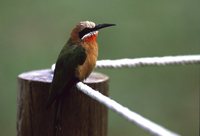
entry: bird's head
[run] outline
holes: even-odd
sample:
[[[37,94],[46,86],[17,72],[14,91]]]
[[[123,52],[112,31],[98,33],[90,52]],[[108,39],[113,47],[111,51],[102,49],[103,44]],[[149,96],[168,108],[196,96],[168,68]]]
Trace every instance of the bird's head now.
[[[96,41],[97,36],[98,34],[98,30],[100,30],[100,29],[116,25],[114,24],[95,24],[94,22],[88,21],[83,21],[79,23],[78,23],[74,29],[72,30],[71,35],[71,40],[75,42],[79,42],[82,41],[87,42]]]

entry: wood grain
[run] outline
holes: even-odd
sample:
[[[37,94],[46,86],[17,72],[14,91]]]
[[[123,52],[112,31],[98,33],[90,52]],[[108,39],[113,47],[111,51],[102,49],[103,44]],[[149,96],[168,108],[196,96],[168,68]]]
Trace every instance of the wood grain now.
[[[50,84],[52,79],[52,74],[50,70],[39,70],[20,74],[18,77],[18,83],[19,85],[17,103],[17,136],[53,136],[53,128],[54,130],[53,122],[55,111],[55,105],[48,109],[47,110],[45,106],[48,97]],[[81,92],[75,88],[68,92],[64,101],[64,106],[62,114],[62,119],[61,124],[62,128],[60,132],[60,136],[107,136],[107,123],[108,113],[107,108],[97,102]],[[96,90],[99,90],[103,95],[108,95],[108,82],[109,78],[105,75],[98,73],[92,73],[84,83],[88,84],[91,87]]]

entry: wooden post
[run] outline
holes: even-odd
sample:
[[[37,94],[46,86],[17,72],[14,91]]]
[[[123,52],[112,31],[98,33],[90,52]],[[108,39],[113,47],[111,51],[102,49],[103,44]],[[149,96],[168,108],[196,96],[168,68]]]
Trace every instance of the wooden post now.
[[[37,71],[33,71],[21,74],[18,77],[19,89],[17,101],[17,107],[18,111],[17,116],[17,136],[53,136],[53,122],[55,110],[54,104],[51,109],[46,109],[45,105],[47,101],[50,84],[52,78],[52,74],[50,70],[39,70]],[[64,105],[62,120],[62,131],[62,136],[107,136],[107,108],[97,102],[81,92],[77,90],[73,90],[69,92],[69,95],[67,95],[63,105]],[[94,89],[99,90],[103,95],[108,95],[108,77],[102,74],[98,73],[92,73],[84,83],[88,84],[90,86]]]

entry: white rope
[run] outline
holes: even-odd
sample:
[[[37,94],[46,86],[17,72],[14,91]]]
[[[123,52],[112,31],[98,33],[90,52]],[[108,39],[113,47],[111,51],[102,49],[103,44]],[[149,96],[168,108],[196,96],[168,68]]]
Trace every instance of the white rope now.
[[[121,105],[115,101],[103,95],[97,91],[94,90],[81,82],[80,82],[75,86],[81,91],[104,105],[110,109],[116,112],[120,115],[128,120],[133,123],[148,131],[152,134],[160,136],[178,136],[178,134],[172,132],[166,129],[161,126],[156,124],[136,113]],[[96,68],[117,68],[130,67],[151,66],[155,65],[156,66],[164,65],[181,64],[200,64],[200,55],[185,55],[181,56],[169,56],[159,57],[139,58],[131,59],[125,58],[127,59],[109,60],[101,60],[97,61]],[[54,63],[51,68],[53,72],[55,68],[55,64]]]
[[[99,92],[94,90],[90,87],[86,85],[81,82],[80,82],[76,84],[76,87],[82,92],[99,102],[104,105],[108,108],[116,112],[120,115],[128,120],[133,123],[136,124],[142,128],[150,132],[151,134],[161,136],[178,136],[178,134],[176,134],[166,129],[161,126],[154,123],[138,114],[121,105],[115,101],[111,99],[110,98],[103,95]]]
[[[96,64],[96,68],[115,68],[132,67],[150,66],[160,66],[165,65],[182,64],[200,64],[200,55],[184,55],[182,56],[173,56],[155,57],[137,58],[132,59],[124,58],[126,59],[108,60],[98,60]],[[53,71],[54,71],[55,65],[54,63],[51,68],[52,70]]]
[[[109,60],[101,60],[97,61],[96,68],[115,68],[132,67],[148,66],[152,66],[154,65],[158,66],[163,65],[182,64],[195,64],[199,63],[200,65],[200,55],[185,55],[181,56],[170,56],[158,57],[154,57],[138,58],[132,59],[124,58],[126,59]]]

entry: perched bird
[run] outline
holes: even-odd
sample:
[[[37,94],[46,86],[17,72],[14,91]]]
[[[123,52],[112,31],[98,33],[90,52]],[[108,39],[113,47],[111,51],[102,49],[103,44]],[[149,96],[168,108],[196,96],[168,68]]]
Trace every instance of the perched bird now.
[[[55,119],[57,125],[59,121],[58,117],[61,111],[62,106],[62,99],[64,99],[65,93],[73,87],[74,87],[77,82],[82,81],[88,77],[94,68],[95,66],[98,55],[98,45],[96,40],[98,34],[98,30],[107,27],[114,26],[115,24],[96,24],[92,22],[88,21],[85,21],[78,23],[73,30],[72,29],[71,35],[68,41],[63,48],[60,53],[57,60],[53,78],[50,88],[50,92],[49,97],[47,103],[47,107],[50,107],[55,101],[56,105],[57,111]]]

